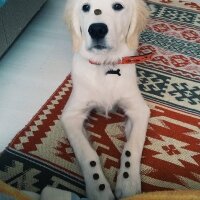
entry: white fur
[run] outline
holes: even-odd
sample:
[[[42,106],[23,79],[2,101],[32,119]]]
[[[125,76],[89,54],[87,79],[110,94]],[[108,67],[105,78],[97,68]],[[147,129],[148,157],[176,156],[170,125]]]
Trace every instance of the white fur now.
[[[69,140],[72,146],[81,168],[86,182],[87,197],[91,200],[113,200],[114,196],[101,168],[99,159],[96,153],[88,142],[83,125],[86,118],[89,112],[92,108],[98,107],[107,112],[113,108],[116,104],[124,110],[129,119],[127,124],[126,133],[127,139],[121,159],[121,165],[118,176],[115,192],[116,197],[121,198],[141,192],[140,165],[141,155],[145,139],[149,116],[150,112],[138,88],[136,74],[135,65],[131,64],[119,65],[109,65],[105,63],[116,62],[124,56],[134,55],[138,45],[138,36],[145,26],[148,13],[143,0],[118,0],[117,3],[121,3],[125,8],[120,11],[113,11],[112,4],[117,2],[113,0],[68,0],[66,12],[66,20],[72,33],[73,44],[75,53],[74,53],[72,74],[73,86],[73,90],[62,116],[62,122]],[[108,28],[108,32],[105,37],[104,44],[108,48],[101,50],[92,48],[93,41],[88,32],[88,27],[94,23],[105,23]],[[116,75],[106,74],[109,69],[116,69],[120,69],[121,76]],[[81,8],[84,3],[89,3],[91,6],[90,12],[84,13]],[[100,191],[98,188],[101,183],[106,185],[105,191]],[[94,15],[94,9],[101,9],[102,15]],[[90,64],[88,59],[105,64],[100,65]],[[99,180],[95,180],[91,177],[97,172],[100,176]],[[128,160],[132,166],[129,168],[125,168],[124,164]],[[131,157],[127,158],[125,154],[126,149],[131,152]],[[98,164],[91,168],[89,163],[93,160]],[[129,178],[123,178],[123,174],[126,170],[129,174]]]

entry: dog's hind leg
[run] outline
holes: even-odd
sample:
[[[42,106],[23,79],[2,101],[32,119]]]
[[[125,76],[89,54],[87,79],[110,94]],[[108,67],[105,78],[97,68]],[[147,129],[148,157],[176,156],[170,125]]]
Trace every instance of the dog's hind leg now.
[[[127,138],[127,142],[124,147],[121,158],[121,165],[119,170],[115,192],[116,196],[119,198],[127,197],[141,192],[141,185],[140,168],[142,152],[146,136],[147,127],[149,118],[150,112],[148,107],[140,95],[138,95],[138,98],[135,97],[125,102],[124,108],[129,121],[128,121],[126,130],[131,132],[126,134]]]
[[[61,120],[62,122],[70,143],[78,160],[85,180],[86,186],[87,197],[91,200],[114,200],[114,196],[111,190],[110,186],[103,173],[100,163],[99,158],[96,152],[91,146],[84,133],[83,126],[84,122],[87,117],[88,111],[87,104],[82,102],[80,99],[74,99],[74,98],[69,101],[63,113]]]

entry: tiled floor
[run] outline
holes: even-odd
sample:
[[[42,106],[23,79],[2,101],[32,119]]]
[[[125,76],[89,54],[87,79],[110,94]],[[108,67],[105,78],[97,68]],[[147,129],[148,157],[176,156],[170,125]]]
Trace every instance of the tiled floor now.
[[[71,43],[70,38],[64,23],[64,9],[66,0],[61,0],[57,1],[53,0],[48,0],[46,4],[40,12],[36,16],[14,44],[0,61],[0,151],[2,151],[19,130],[23,128],[31,118],[38,110],[64,79],[70,71],[72,54],[71,49]]]

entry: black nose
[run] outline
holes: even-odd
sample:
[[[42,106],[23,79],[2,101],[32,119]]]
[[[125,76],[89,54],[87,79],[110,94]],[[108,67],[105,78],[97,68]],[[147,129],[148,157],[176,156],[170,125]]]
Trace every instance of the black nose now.
[[[106,24],[102,23],[93,23],[95,24],[91,24],[88,30],[89,33],[92,38],[97,40],[99,39],[103,39],[106,35],[108,32],[108,28]]]

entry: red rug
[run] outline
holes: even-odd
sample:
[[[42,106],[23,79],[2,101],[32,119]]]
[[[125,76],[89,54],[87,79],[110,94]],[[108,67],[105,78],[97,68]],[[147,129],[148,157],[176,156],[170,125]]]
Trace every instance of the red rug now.
[[[147,62],[137,65],[137,71],[139,87],[151,110],[151,118],[150,118],[146,140],[143,152],[141,168],[142,184],[142,191],[148,191],[176,189],[200,189],[200,72],[200,7],[196,4],[186,3],[183,1],[178,2],[168,0],[163,3],[156,1],[148,1],[148,5],[151,10],[151,19],[146,29],[141,36],[140,42],[139,53],[144,53],[150,50],[154,52],[154,57],[151,62]],[[20,131],[7,148],[0,156],[0,179],[20,189],[24,189],[39,192],[47,185],[52,185],[52,186],[73,191],[84,196],[85,192],[85,185],[76,159],[64,132],[59,119],[72,90],[72,83],[69,76],[25,127],[24,129]],[[93,112],[90,117],[87,123],[87,129],[93,145],[101,159],[102,166],[105,174],[114,189],[122,148],[125,140],[124,133],[124,116],[119,113],[110,113],[109,119],[97,113]]]

